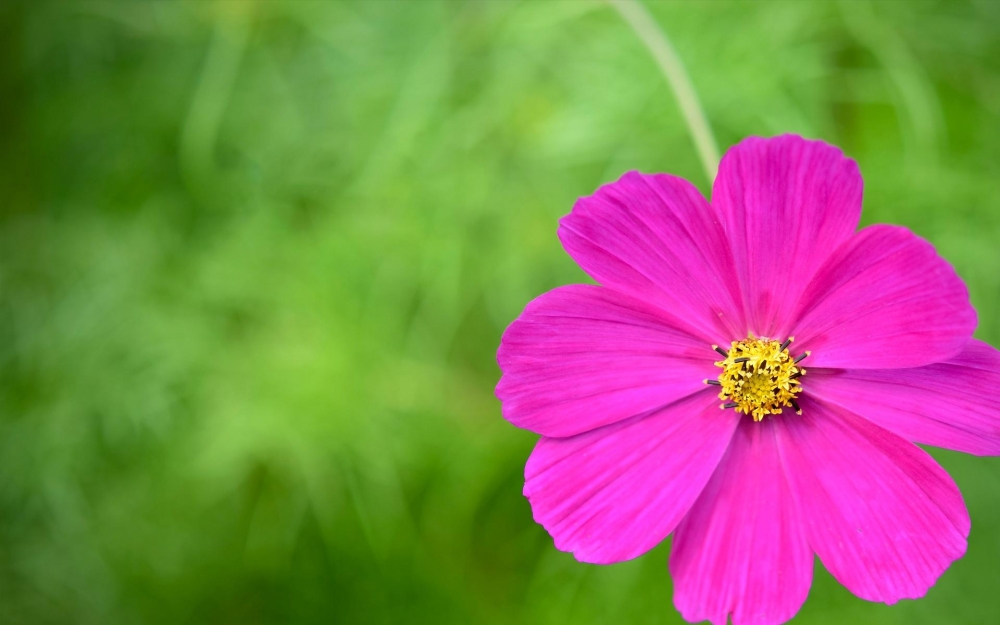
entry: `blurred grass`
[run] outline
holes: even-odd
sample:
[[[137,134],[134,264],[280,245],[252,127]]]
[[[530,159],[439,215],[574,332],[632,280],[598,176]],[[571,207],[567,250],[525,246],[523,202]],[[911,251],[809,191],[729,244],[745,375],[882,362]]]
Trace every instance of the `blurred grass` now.
[[[576,198],[629,169],[676,172],[709,190],[673,99],[649,56],[613,10],[587,0],[364,2],[54,2],[0,3],[0,621],[7,623],[613,622],[676,623],[664,545],[636,561],[610,567],[585,566],[555,550],[520,493],[522,467],[535,438],[504,423],[492,393],[498,336],[529,299],[553,286],[586,279],[559,247],[554,227]],[[979,337],[1000,344],[1000,4],[993,2],[719,2],[646,2],[684,59],[723,148],[750,134],[797,132],[835,142],[859,161],[866,179],[865,222],[900,222],[932,241],[967,280],[981,319]],[[990,623],[1000,608],[1000,461],[935,452],[963,488],[974,522],[969,552],[923,600],[889,608],[856,600],[817,565],[815,586],[798,622]]]

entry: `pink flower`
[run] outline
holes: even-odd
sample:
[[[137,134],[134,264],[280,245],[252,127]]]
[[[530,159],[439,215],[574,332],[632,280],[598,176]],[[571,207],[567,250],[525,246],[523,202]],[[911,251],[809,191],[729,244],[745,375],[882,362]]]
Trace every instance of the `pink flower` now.
[[[828,144],[785,135],[774,139],[749,138],[730,150],[722,161],[710,206],[690,183],[672,176],[629,173],[580,201],[560,223],[559,236],[566,250],[598,284],[562,286],[533,300],[505,332],[497,356],[503,375],[496,389],[507,421],[543,435],[526,464],[524,491],[536,519],[554,538],[556,547],[587,563],[611,563],[638,557],[674,532],[670,562],[676,606],[687,621],[764,625],[788,621],[800,608],[810,590],[814,552],[838,581],[862,599],[889,603],[921,596],[965,549],[971,522],[959,490],[945,471],[914,442],[983,455],[1000,455],[1000,420],[993,395],[1000,386],[1000,353],[971,336],[977,321],[963,282],[929,244],[902,227],[875,225],[858,231],[863,183],[856,164]]]

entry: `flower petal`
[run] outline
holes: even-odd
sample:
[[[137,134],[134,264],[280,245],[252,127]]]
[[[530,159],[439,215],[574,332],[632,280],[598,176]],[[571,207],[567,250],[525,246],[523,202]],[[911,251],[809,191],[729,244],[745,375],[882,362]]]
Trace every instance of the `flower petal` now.
[[[808,542],[832,575],[853,593],[866,600],[892,603],[905,598],[921,598],[953,561],[964,555],[970,522],[961,494],[947,473],[923,450],[867,420],[834,406],[806,398],[801,401],[803,415],[783,417],[777,433],[785,472],[800,507]]]
[[[1000,410],[997,406],[996,393],[1000,386],[1000,351],[985,343],[973,339],[959,354],[945,362],[911,369],[869,370],[834,370],[812,369],[808,376],[808,392],[866,418],[910,441],[980,455],[1000,455]]]
[[[970,303],[967,289],[950,265],[938,255],[930,244],[901,226],[876,225],[864,229],[834,253],[808,286],[797,309],[794,327],[798,349],[814,352],[807,364],[816,367],[871,368],[915,367],[945,360],[959,352],[967,342],[976,326],[976,314]]]
[[[809,141],[793,134],[769,139],[750,137],[730,149],[722,159],[712,195],[712,203],[722,214],[742,287],[751,330],[758,336],[786,338],[779,332],[788,325],[789,315],[805,286],[834,249],[849,238],[856,229],[860,218],[863,183],[856,163],[836,148],[820,141]]]
[[[731,614],[733,625],[776,625],[792,618],[806,600],[812,579],[813,556],[803,532],[802,523],[782,468],[775,437],[776,419],[768,418],[759,423],[743,418],[722,461],[704,491],[675,532],[669,566],[674,580],[674,603],[685,619],[691,622],[708,620],[717,625],[726,625]]]
[[[704,379],[717,376],[712,347],[671,326],[658,310],[634,299],[591,284],[561,287],[534,299],[504,333],[498,353],[498,362],[503,374],[495,392],[502,403],[504,417],[515,425],[549,436],[570,436],[662,407],[705,388]]]
[[[687,326],[706,343],[728,344],[733,338],[747,336],[741,305],[741,298],[731,256],[717,215],[694,186],[682,179],[663,174],[649,175],[629,171],[616,182],[602,186],[591,196],[579,199],[570,214],[560,220],[559,235],[565,249],[590,276],[603,285],[647,301],[666,311],[674,319]]]
[[[728,444],[739,418],[734,410],[720,410],[712,392],[707,390],[653,413],[640,416],[570,438],[541,438],[526,465],[524,494],[530,500],[535,520],[552,535],[557,549],[573,552],[577,560],[594,563],[611,563],[638,557],[663,540],[685,515],[714,471]]]

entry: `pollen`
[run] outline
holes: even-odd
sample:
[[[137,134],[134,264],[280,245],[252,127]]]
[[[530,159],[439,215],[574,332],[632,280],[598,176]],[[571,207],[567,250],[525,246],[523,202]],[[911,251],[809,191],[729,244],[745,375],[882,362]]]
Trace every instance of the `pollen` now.
[[[705,382],[722,387],[719,396],[724,402],[720,408],[726,409],[731,408],[753,417],[754,421],[762,421],[766,415],[778,415],[786,407],[792,408],[797,414],[802,414],[796,400],[802,389],[800,379],[807,372],[797,364],[809,355],[809,351],[794,359],[787,349],[794,339],[790,337],[782,343],[774,340],[751,337],[744,340],[732,342],[728,352],[717,346],[711,347],[724,356],[724,360],[714,363],[723,370],[717,381],[711,380]]]

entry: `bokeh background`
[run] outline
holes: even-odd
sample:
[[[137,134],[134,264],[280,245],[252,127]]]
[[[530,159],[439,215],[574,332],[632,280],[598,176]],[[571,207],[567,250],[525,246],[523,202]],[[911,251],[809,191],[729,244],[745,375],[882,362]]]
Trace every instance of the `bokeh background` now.
[[[587,280],[558,245],[555,224],[577,198],[630,169],[678,173],[711,191],[671,92],[636,35],[608,5],[584,0],[116,2],[0,1],[0,623],[679,623],[666,566],[670,540],[636,561],[605,567],[581,564],[555,549],[521,494],[523,464],[536,438],[503,422],[494,392],[499,335],[531,298],[558,285]],[[899,222],[932,241],[966,279],[980,315],[979,337],[1000,345],[1000,2],[715,2],[646,2],[684,60],[723,150],[748,134],[800,133],[834,142],[859,161],[866,182],[864,223]],[[968,552],[921,601],[886,607],[854,599],[817,564],[814,587],[798,623],[988,623],[1000,612],[1000,460],[934,452],[965,493],[974,523]]]

